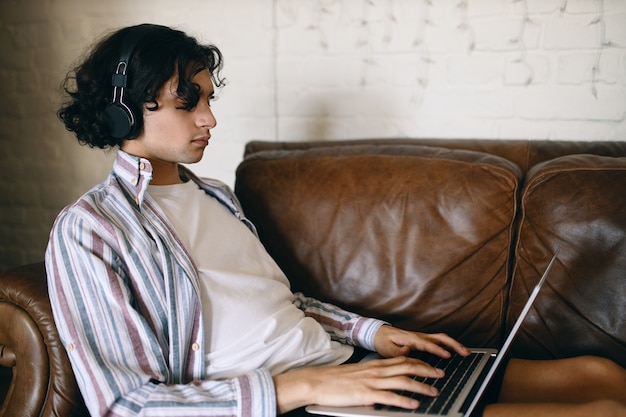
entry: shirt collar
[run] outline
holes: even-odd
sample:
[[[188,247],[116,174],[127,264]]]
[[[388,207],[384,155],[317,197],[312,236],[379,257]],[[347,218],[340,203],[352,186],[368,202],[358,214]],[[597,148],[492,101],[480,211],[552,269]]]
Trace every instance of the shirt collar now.
[[[143,202],[147,188],[152,178],[153,169],[151,164],[147,159],[131,155],[121,150],[118,150],[113,166],[113,173],[122,180],[126,187],[132,194],[137,205],[140,206]]]
[[[113,166],[113,173],[122,183],[131,194],[136,204],[140,207],[143,203],[147,189],[152,179],[153,168],[150,162],[146,159],[129,154],[121,150],[118,150]],[[215,180],[200,179],[192,171],[179,164],[179,171],[181,178],[192,181],[210,195],[214,197],[228,208],[238,218],[243,221],[256,236],[257,232],[255,227],[244,215],[241,206],[237,198],[225,184]]]

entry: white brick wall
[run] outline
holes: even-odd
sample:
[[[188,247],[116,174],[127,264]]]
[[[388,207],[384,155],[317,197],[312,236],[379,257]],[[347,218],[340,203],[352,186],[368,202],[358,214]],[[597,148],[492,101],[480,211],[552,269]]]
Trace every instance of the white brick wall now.
[[[65,72],[94,38],[113,28],[147,21],[176,26],[220,47],[226,56],[225,74],[230,81],[213,107],[219,122],[204,160],[193,168],[201,174],[221,178],[232,185],[245,143],[252,139],[304,140],[373,137],[512,138],[594,140],[625,140],[626,131],[626,3],[622,0],[180,0],[91,1],[75,0],[0,0],[0,233],[0,269],[42,259],[51,223],[59,210],[107,174],[113,155],[78,146],[56,119],[60,81]]]

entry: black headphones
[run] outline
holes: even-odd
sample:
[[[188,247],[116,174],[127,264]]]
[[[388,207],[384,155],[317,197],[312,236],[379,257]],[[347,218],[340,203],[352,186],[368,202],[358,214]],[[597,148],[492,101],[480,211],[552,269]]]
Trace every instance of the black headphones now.
[[[120,50],[120,57],[116,66],[116,70],[112,77],[113,97],[112,102],[104,109],[111,129],[111,136],[117,139],[125,139],[135,134],[139,125],[138,120],[142,117],[142,113],[135,109],[132,103],[124,101],[125,88],[127,87],[128,77],[127,72],[132,54],[136,46],[141,39],[158,26],[150,24],[143,24],[130,28],[124,38]]]

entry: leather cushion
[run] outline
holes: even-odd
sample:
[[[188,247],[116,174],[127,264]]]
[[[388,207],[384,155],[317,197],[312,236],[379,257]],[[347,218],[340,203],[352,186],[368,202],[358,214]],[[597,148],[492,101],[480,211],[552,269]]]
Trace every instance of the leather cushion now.
[[[55,417],[87,416],[88,414],[78,388],[65,350],[61,343],[53,319],[47,290],[45,269],[43,261],[0,273],[0,318],[0,344],[4,345],[16,356],[12,380],[2,408],[6,415],[37,415]]]
[[[522,328],[522,332],[516,340],[513,352],[516,356],[536,358],[568,357],[584,354],[596,354],[609,357],[622,365],[626,366],[626,262],[626,158],[616,158],[591,155],[572,155],[554,159],[538,165],[528,173],[527,183],[522,199],[522,216],[516,255],[517,263],[513,275],[508,323],[509,328],[517,317],[530,291],[537,281],[555,248],[561,246],[558,259]]]
[[[505,159],[481,153],[420,146],[392,145],[356,145],[347,147],[322,147],[313,149],[258,152],[243,161],[237,169],[236,191],[247,215],[257,226],[262,241],[293,283],[293,289],[368,316],[378,317],[405,328],[423,331],[444,331],[469,344],[497,346],[500,339],[507,293],[507,274],[510,264],[509,243],[511,239],[521,172],[518,167]]]
[[[400,145],[413,145],[432,146],[450,149],[468,150],[496,155],[509,160],[517,165],[525,172],[539,163],[559,157],[571,154],[592,154],[606,156],[622,157],[626,156],[626,142],[612,141],[573,141],[533,140],[521,139],[517,140],[469,139],[387,138],[380,139],[372,138],[367,139],[339,140],[331,142],[333,146],[351,146],[367,144],[372,145],[387,145],[391,144]],[[261,151],[283,149],[295,150],[329,146],[328,141],[316,141],[298,142],[278,141],[250,141],[245,148],[245,156]]]

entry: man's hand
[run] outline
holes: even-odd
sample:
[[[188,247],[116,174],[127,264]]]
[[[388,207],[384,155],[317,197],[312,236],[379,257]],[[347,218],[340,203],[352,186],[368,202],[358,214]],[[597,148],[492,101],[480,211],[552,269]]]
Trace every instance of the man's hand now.
[[[430,334],[405,331],[385,324],[375,333],[374,346],[379,354],[389,359],[374,360],[363,363],[316,368],[306,368],[275,376],[274,380],[279,414],[310,404],[317,404],[331,406],[342,406],[382,404],[415,410],[419,405],[418,401],[396,393],[400,391],[407,391],[430,396],[438,396],[438,391],[433,387],[415,380],[414,377],[440,378],[444,376],[444,372],[416,359],[406,356],[413,350],[425,351],[446,358],[451,357],[450,350],[464,356],[471,352],[457,341],[444,334]]]
[[[459,342],[445,334],[430,334],[406,331],[387,325],[383,325],[375,335],[374,344],[376,350],[381,356],[390,358],[391,357],[406,356],[413,350],[425,351],[444,358],[450,357],[449,349],[463,356],[469,355],[470,351]]]
[[[394,358],[368,361],[363,363],[316,368],[306,368],[275,376],[274,380],[279,414],[310,404],[317,404],[331,406],[343,406],[383,404],[415,410],[419,405],[419,401],[400,395],[394,391],[408,391],[435,397],[439,393],[435,388],[414,380],[413,376],[439,378],[444,375],[443,371],[415,359],[402,356]]]

